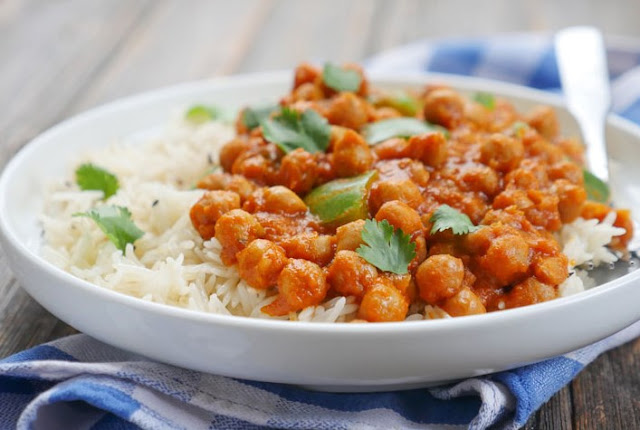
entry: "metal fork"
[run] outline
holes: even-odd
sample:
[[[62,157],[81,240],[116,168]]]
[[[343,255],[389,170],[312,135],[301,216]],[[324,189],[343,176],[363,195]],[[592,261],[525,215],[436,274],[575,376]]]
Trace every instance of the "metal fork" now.
[[[586,156],[588,166],[592,173],[606,183],[609,179],[609,172],[605,133],[605,121],[611,105],[611,97],[606,55],[602,34],[599,30],[593,27],[571,27],[558,32],[555,37],[555,48],[562,86],[568,108],[579,124],[586,146]]]

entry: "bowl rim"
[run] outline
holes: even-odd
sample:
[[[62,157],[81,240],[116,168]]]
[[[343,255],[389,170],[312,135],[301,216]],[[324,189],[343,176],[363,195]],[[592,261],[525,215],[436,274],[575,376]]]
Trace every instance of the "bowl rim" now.
[[[228,76],[188,82],[144,92],[112,101],[82,112],[60,122],[41,133],[22,147],[5,166],[0,177],[0,233],[8,246],[3,247],[6,253],[14,252],[56,280],[98,296],[98,299],[117,303],[140,311],[173,318],[179,318],[191,322],[267,331],[275,330],[287,333],[310,333],[349,336],[354,334],[372,336],[398,332],[411,333],[435,330],[440,332],[464,330],[469,328],[480,329],[497,324],[508,324],[513,321],[534,316],[541,317],[560,308],[575,306],[595,300],[614,289],[640,279],[640,270],[636,270],[606,283],[571,296],[558,298],[547,302],[485,314],[442,319],[362,324],[278,320],[211,313],[148,301],[102,287],[76,277],[53,264],[21,242],[7,219],[8,197],[7,190],[14,172],[21,167],[30,154],[45,146],[60,133],[81,123],[109,113],[138,105],[175,97],[183,93],[198,90],[213,91],[220,88],[230,88],[261,84],[269,85],[284,84],[289,81],[291,71],[276,71]],[[455,75],[432,73],[382,73],[370,72],[370,81],[380,85],[420,85],[429,82],[445,83],[463,91],[478,90],[489,91],[501,96],[547,104],[557,109],[564,109],[563,99],[559,95],[518,85],[493,80]],[[615,114],[609,114],[607,124],[640,138],[640,126]]]

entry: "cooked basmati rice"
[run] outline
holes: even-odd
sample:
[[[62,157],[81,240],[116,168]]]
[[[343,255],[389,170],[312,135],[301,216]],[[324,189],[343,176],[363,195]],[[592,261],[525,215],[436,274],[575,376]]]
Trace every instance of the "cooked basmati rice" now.
[[[71,169],[84,162],[92,162],[116,174],[120,183],[120,190],[105,202],[101,202],[102,192],[81,191],[70,178],[52,183],[46,193],[44,210],[41,219],[44,231],[45,243],[42,253],[49,261],[76,276],[99,286],[146,300],[205,312],[261,318],[273,318],[261,312],[261,308],[275,299],[274,293],[249,287],[239,276],[235,268],[225,266],[220,259],[221,246],[215,238],[205,242],[194,229],[189,218],[190,207],[201,197],[204,191],[191,189],[192,185],[216,163],[219,148],[234,135],[232,127],[222,123],[211,122],[196,126],[176,119],[161,136],[142,143],[131,144],[117,143],[74,160]],[[612,237],[623,234],[625,230],[612,226],[616,216],[613,211],[603,221],[579,219],[563,228],[558,237],[573,267],[589,262],[595,265],[617,261],[617,256],[606,248]],[[134,245],[127,245],[125,253],[119,252],[91,219],[71,216],[101,204],[125,205],[131,212],[133,221],[146,233]],[[279,319],[318,322],[346,322],[356,319],[358,305],[353,297],[334,297],[320,306],[312,306]],[[414,303],[406,320],[418,320],[450,317],[441,308]],[[558,288],[561,296],[578,293],[588,287],[584,271],[573,270],[573,274]]]

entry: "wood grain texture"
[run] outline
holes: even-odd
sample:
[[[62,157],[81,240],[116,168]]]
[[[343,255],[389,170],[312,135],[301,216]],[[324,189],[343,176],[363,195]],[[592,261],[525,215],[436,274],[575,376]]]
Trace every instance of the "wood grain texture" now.
[[[548,429],[567,430],[573,429],[571,393],[570,386],[566,386],[550,399],[539,411],[534,414],[526,424],[524,428],[527,430]]]
[[[587,370],[579,374],[572,384],[572,396],[575,414],[574,425],[575,430],[594,429],[615,429],[619,428],[640,429],[640,378],[638,374],[640,369],[640,338],[628,344],[611,351],[591,363]]]
[[[189,80],[201,79],[235,71],[235,64],[239,61],[238,56],[243,56],[271,5],[270,1],[253,0],[219,1],[157,1],[128,36],[128,43],[119,50],[94,79],[91,86],[77,101],[73,107],[73,112],[83,110],[93,105],[142,91]],[[191,8],[187,4],[197,5],[197,13]]]
[[[0,68],[0,166],[29,139],[60,120],[82,110],[119,97],[173,83],[223,74],[290,68],[302,60],[359,61],[379,51],[422,38],[469,36],[518,31],[550,31],[567,25],[584,24],[597,25],[608,33],[639,37],[640,2],[624,0],[570,0],[566,1],[540,0],[470,2],[466,0],[334,0],[312,1],[286,0],[91,0],[3,0],[0,4],[0,57],[5,60]],[[574,382],[550,399],[526,424],[526,429],[567,429],[640,428],[640,339],[605,354],[585,369]],[[13,279],[4,254],[0,251],[0,358],[76,331],[55,318],[26,294]]]
[[[0,140],[2,147],[0,162],[4,164],[6,157],[14,152],[28,139],[65,116],[66,107],[87,87],[96,71],[102,68],[113,52],[119,48],[124,41],[124,37],[144,12],[147,5],[146,1],[131,2],[123,0],[91,3],[79,0],[60,2],[29,2],[25,7],[31,12],[25,13],[21,23],[11,20],[0,28],[0,34],[2,58],[11,58],[0,70],[0,105],[8,107],[0,117]]]

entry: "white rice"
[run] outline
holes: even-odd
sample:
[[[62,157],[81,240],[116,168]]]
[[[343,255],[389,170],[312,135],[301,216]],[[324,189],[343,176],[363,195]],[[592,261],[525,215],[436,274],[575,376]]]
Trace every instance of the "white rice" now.
[[[46,194],[44,209],[41,219],[45,241],[42,253],[52,263],[78,277],[97,285],[149,301],[205,312],[264,318],[273,318],[261,312],[261,308],[275,299],[275,293],[252,288],[240,279],[235,267],[226,267],[220,260],[220,245],[216,238],[204,242],[190,222],[189,209],[202,196],[203,190],[191,190],[192,185],[216,163],[220,146],[234,136],[230,125],[212,122],[197,126],[176,119],[161,136],[139,144],[116,143],[104,149],[81,156],[70,165],[70,172],[83,162],[91,162],[115,173],[121,183],[117,194],[102,202],[102,192],[79,190],[72,177],[52,183]],[[589,262],[595,265],[616,261],[618,257],[606,248],[612,237],[623,234],[625,230],[612,226],[616,216],[613,212],[603,221],[579,219],[572,224],[564,226],[558,237],[573,267]],[[132,212],[132,219],[146,234],[133,245],[128,245],[123,255],[105,236],[91,219],[71,215],[104,204],[125,206]],[[318,322],[336,322],[351,321],[356,317],[358,306],[353,297],[335,297],[320,306],[312,306],[279,319]],[[407,321],[450,317],[439,307],[416,304],[411,307]],[[558,288],[561,296],[574,294],[587,288],[583,271],[573,270],[573,274]]]

